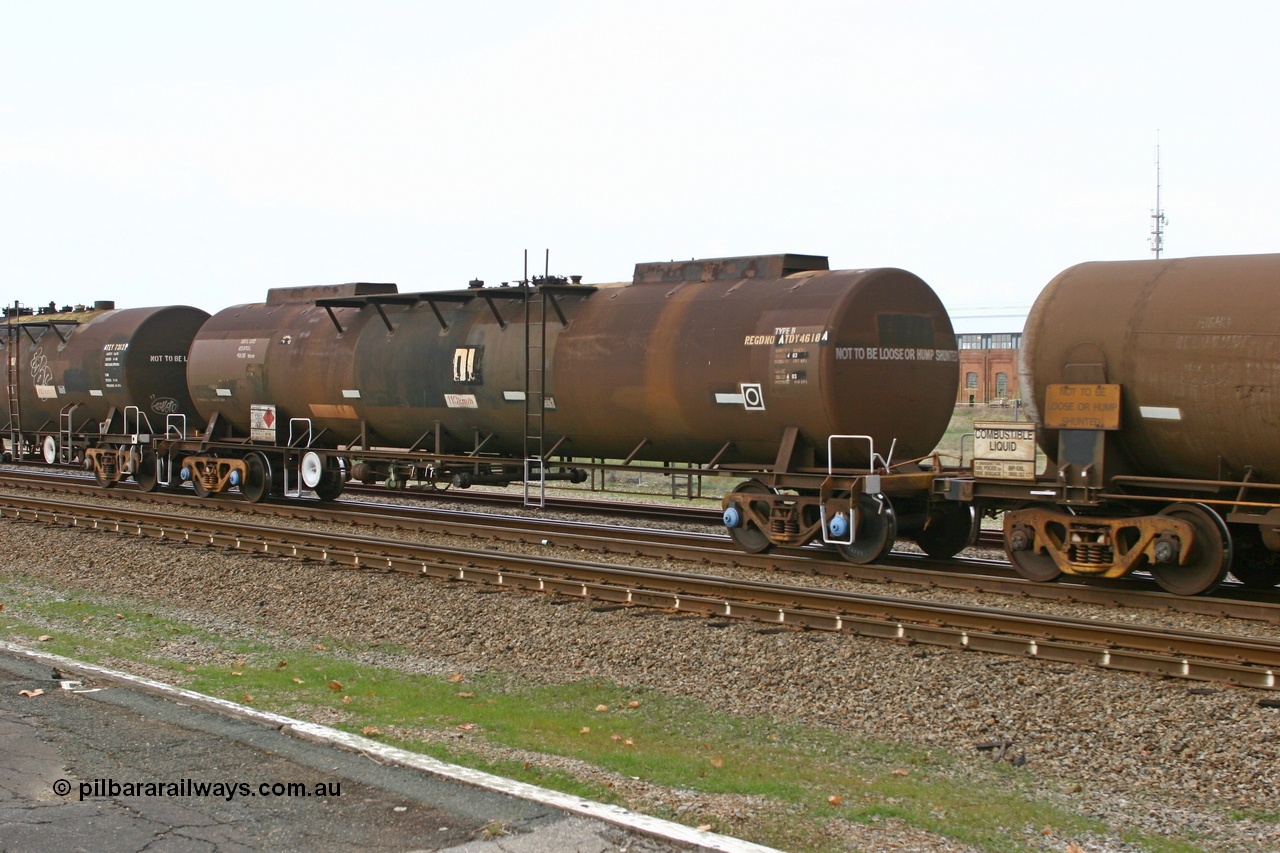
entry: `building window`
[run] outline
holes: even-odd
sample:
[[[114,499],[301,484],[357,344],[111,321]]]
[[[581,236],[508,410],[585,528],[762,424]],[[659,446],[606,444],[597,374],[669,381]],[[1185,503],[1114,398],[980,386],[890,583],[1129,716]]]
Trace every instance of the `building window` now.
[[[968,372],[966,375],[966,387],[969,389],[977,389],[978,385],[978,374],[975,372]]]
[[[1011,349],[1015,348],[1014,342],[1012,334],[1006,333],[1004,334],[995,334],[991,336],[991,348],[996,349]]]
[[[1008,395],[1008,375],[1003,372],[998,372],[995,377],[996,391],[997,398],[1006,398]]]
[[[1020,345],[1021,333],[1005,333],[991,334],[969,333],[956,335],[958,349],[1018,349]]]

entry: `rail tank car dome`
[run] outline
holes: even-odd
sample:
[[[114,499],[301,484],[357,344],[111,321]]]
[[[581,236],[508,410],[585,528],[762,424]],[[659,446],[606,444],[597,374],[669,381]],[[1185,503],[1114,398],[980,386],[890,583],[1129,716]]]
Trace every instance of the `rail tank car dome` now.
[[[75,431],[104,421],[113,410],[123,415],[127,407],[136,407],[156,430],[163,430],[168,414],[195,415],[185,376],[189,346],[209,313],[189,306],[164,306],[102,311],[83,321],[36,317],[34,322],[10,324],[4,337],[6,349],[16,348],[19,410],[23,430],[53,432],[64,427],[62,419],[69,416]]]
[[[541,430],[556,455],[677,462],[773,462],[789,428],[812,446],[815,464],[824,464],[828,434],[870,434],[882,454],[896,438],[895,459],[931,453],[949,421],[959,372],[949,316],[931,289],[915,275],[896,269],[828,271],[824,257],[778,255],[669,264],[640,264],[631,283],[598,285],[558,284],[406,294],[354,284],[325,293],[312,288],[295,297],[279,291],[264,304],[231,307],[210,319],[193,342],[189,379],[192,396],[204,419],[217,415],[247,434],[253,405],[271,404],[282,442],[289,424],[332,446],[350,444],[416,447],[445,453],[522,454],[526,425],[526,354],[544,369],[546,396]]]
[[[1280,480],[1280,337],[1280,254],[1087,263],[1063,271],[1046,286],[1029,315],[1023,335],[1023,387],[1031,390],[1033,405],[1042,413],[1047,385],[1059,383],[1107,383],[1121,385],[1121,428],[1107,435],[1107,473],[1207,479],[1239,478],[1251,467],[1255,477],[1271,481]],[[1042,443],[1051,454],[1057,450],[1057,433],[1047,432]]]

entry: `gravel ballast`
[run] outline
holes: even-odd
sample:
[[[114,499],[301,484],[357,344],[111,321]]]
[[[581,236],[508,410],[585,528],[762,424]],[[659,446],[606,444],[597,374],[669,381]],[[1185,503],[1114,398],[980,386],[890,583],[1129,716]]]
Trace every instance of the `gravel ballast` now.
[[[388,642],[408,650],[407,656],[371,654],[371,662],[418,672],[508,671],[536,681],[559,682],[601,677],[696,699],[721,710],[827,726],[874,739],[954,752],[979,775],[992,758],[974,748],[980,741],[1011,740],[1008,758],[1021,757],[1041,794],[1064,808],[1102,818],[1114,835],[1075,841],[1083,851],[1133,850],[1118,838],[1124,830],[1203,839],[1200,846],[1214,850],[1280,850],[1280,825],[1233,818],[1233,812],[1273,814],[1280,773],[1280,710],[1259,705],[1272,694],[1039,662],[807,632],[760,633],[748,622],[711,631],[700,618],[638,618],[633,610],[598,612],[579,602],[552,606],[548,595],[482,594],[478,587],[335,569],[319,564],[135,540],[127,537],[4,521],[0,570],[52,590],[148,600],[161,613],[222,635],[257,633],[296,638],[303,645],[323,635],[352,643]],[[969,849],[890,820],[873,826],[851,825],[833,836],[865,849],[958,851]],[[660,803],[676,794],[658,788],[642,792],[640,800]],[[1045,837],[1044,850],[1065,850],[1066,841]],[[1174,616],[1150,614],[1150,624],[1173,624]],[[1212,621],[1199,616],[1189,626],[1212,631]],[[721,803],[730,812],[742,803]]]

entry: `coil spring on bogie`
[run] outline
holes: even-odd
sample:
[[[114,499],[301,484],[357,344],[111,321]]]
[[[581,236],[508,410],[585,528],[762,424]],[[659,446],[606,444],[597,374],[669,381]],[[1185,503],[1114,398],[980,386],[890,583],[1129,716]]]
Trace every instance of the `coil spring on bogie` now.
[[[1071,545],[1069,549],[1068,558],[1072,563],[1091,565],[1100,565],[1109,564],[1114,561],[1113,548],[1108,545],[1081,543]]]
[[[770,521],[770,532],[775,535],[783,536],[798,535],[800,529],[799,522],[794,511],[787,507],[776,507]]]

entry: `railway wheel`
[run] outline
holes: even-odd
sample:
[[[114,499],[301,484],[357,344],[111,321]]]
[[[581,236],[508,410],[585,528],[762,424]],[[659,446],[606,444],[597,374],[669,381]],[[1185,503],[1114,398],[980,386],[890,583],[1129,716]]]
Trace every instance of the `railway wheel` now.
[[[749,553],[767,553],[775,547],[764,531],[747,518],[743,518],[739,524],[728,527],[730,536],[741,549]],[[770,495],[774,492],[766,485],[756,480],[749,480],[738,485],[733,491],[740,493]],[[749,504],[755,512],[767,518],[769,514],[769,502],[749,500]]]
[[[139,487],[143,492],[153,492],[159,487],[159,461],[154,451],[145,448],[141,453],[132,476]]]
[[[313,489],[318,499],[322,501],[332,501],[337,499],[343,491],[344,481],[340,472],[330,470],[323,473]]]
[[[886,500],[880,500],[863,494],[859,499],[858,506],[860,519],[854,543],[848,544],[840,544],[836,546],[837,550],[846,560],[858,564],[871,563],[884,557],[891,549],[896,540],[897,530],[896,517],[891,504]]]
[[[58,445],[55,436],[46,436],[43,440],[41,449],[44,462],[51,465],[56,463],[58,459]]]
[[[1186,564],[1152,564],[1150,571],[1161,588],[1173,594],[1190,596],[1208,593],[1218,586],[1232,567],[1232,540],[1228,529],[1219,515],[1207,507],[1199,504],[1173,504],[1162,509],[1160,514],[1189,522],[1194,530],[1194,538]]]
[[[104,475],[100,467],[94,466],[93,472],[96,484],[101,488],[106,489],[114,488],[118,481]]]
[[[1259,528],[1255,525],[1235,524],[1230,526],[1233,551],[1230,574],[1249,589],[1266,590],[1280,584],[1280,553],[1273,552],[1264,545]]]
[[[1023,578],[1038,582],[1053,582],[1061,579],[1062,573],[1048,553],[1033,553],[1029,551],[1011,551],[1006,546],[1006,550],[1015,569]]]
[[[212,493],[210,489],[204,485],[199,471],[193,469],[191,472],[192,476],[190,481],[196,496],[200,498],[206,498]]]
[[[245,470],[244,480],[240,487],[241,494],[248,502],[257,503],[262,501],[270,494],[272,481],[272,473],[270,463],[263,454],[256,452],[251,452],[244,458]]]
[[[947,559],[954,556],[972,543],[976,535],[976,515],[971,505],[955,502],[948,502],[937,507],[929,516],[925,527],[916,534],[915,541],[929,556],[938,559]]]
[[[1059,580],[1063,573],[1047,550],[1042,552],[1031,549],[1033,543],[1028,539],[1033,536],[1030,527],[1023,525],[1011,526],[1006,523],[1004,534],[1004,546],[1011,563],[1021,577],[1036,582],[1053,582]]]

